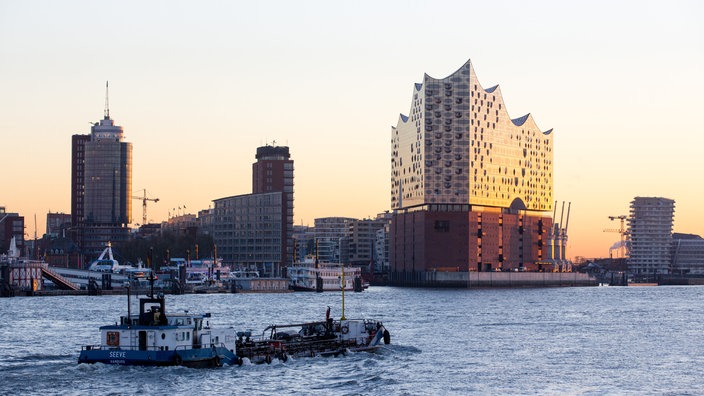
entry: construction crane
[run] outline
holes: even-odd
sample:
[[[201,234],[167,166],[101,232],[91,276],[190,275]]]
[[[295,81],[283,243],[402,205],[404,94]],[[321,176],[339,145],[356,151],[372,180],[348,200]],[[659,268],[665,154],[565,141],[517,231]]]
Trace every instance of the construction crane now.
[[[625,227],[625,221],[628,217],[625,215],[620,215],[616,216],[607,216],[612,221],[616,220],[620,220],[620,229],[604,229],[603,232],[615,232],[619,233],[621,237],[620,241],[620,245],[618,247],[619,250],[622,251],[621,257],[625,257],[627,250],[626,244],[625,242],[625,238],[628,233]],[[610,255],[611,257],[611,252],[614,248],[613,246],[610,250]]]
[[[160,198],[148,198],[147,196],[146,189],[143,189],[143,196],[134,196],[132,197],[133,199],[142,200],[143,212],[143,220],[142,225],[146,225],[147,223],[147,201],[158,202]]]

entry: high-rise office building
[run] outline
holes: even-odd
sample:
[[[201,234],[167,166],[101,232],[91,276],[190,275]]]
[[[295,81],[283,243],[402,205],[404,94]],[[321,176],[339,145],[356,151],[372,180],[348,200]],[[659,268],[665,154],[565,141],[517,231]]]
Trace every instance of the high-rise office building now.
[[[669,274],[671,270],[672,256],[672,236],[675,201],[670,199],[657,197],[635,197],[630,206],[630,216],[628,220],[628,236],[630,247],[630,253],[627,262],[629,271],[635,275],[646,275]]]
[[[93,124],[90,135],[73,135],[72,140],[72,195],[71,199],[72,215],[72,226],[76,233],[78,243],[83,253],[92,256],[99,254],[108,242],[121,242],[129,237],[128,225],[131,221],[132,157],[132,143],[124,142],[123,128],[116,125],[110,117],[107,96],[103,119]]]
[[[210,227],[219,254],[227,264],[233,264],[259,270],[263,276],[281,276],[281,268],[291,263],[293,258],[293,166],[288,147],[267,145],[257,148],[256,157],[257,161],[252,166],[253,193],[216,199],[212,213],[209,217]]]
[[[499,87],[482,88],[471,64],[468,60],[460,69],[441,80],[425,75],[422,83],[415,84],[409,115],[400,115],[396,127],[392,127],[391,146],[391,206],[394,212],[390,233],[391,281],[398,284],[411,284],[422,278],[421,272],[438,270],[459,271],[477,271],[539,269],[546,245],[546,233],[553,224],[549,214],[553,207],[553,130],[541,131],[530,114],[510,119]]]

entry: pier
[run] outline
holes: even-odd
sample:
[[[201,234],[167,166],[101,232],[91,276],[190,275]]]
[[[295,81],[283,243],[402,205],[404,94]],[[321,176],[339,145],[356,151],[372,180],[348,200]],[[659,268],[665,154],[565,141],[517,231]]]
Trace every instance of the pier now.
[[[79,290],[79,286],[71,282],[51,269],[46,262],[36,260],[14,259],[11,259],[0,262],[0,296],[8,297],[23,292],[35,292],[44,290],[43,279],[47,279],[54,283],[58,289],[75,291]]]

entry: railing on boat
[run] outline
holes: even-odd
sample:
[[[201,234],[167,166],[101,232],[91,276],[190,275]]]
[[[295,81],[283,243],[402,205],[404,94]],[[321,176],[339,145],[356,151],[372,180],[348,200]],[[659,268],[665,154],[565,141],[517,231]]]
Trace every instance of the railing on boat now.
[[[168,346],[148,346],[145,348],[139,348],[139,346],[124,346],[116,347],[112,346],[92,345],[85,345],[81,347],[81,350],[102,350],[125,351],[174,351],[194,349],[202,349],[215,348],[217,344],[213,343],[208,344],[210,345],[191,346],[193,345],[178,345],[173,349],[169,349]],[[223,343],[219,343],[219,347],[230,349]]]

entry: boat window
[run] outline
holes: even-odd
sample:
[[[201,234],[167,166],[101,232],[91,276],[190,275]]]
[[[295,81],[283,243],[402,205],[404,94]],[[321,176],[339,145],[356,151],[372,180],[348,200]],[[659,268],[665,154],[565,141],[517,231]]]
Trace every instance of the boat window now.
[[[119,332],[107,332],[107,342],[106,342],[108,346],[119,346]]]

